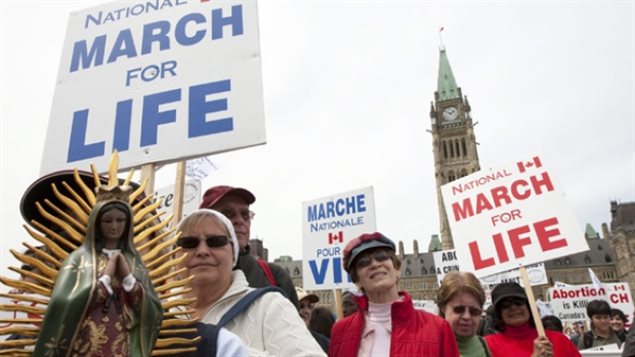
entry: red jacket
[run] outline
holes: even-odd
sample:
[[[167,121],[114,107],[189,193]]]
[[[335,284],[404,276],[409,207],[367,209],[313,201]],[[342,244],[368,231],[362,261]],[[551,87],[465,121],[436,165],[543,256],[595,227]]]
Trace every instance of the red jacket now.
[[[459,357],[459,350],[451,327],[444,319],[424,311],[415,310],[410,296],[405,292],[399,292],[403,299],[393,303],[391,311],[392,329],[390,345],[390,357],[402,356],[437,357],[446,356]],[[355,313],[339,321],[333,326],[331,334],[331,341],[328,355],[332,357],[348,357],[357,356],[365,323],[365,316],[368,309],[368,299],[364,296],[356,299],[360,309]]]
[[[530,357],[533,351],[533,342],[538,336],[536,328],[526,324],[518,327],[509,326],[505,326],[505,331],[490,335],[485,336],[486,342],[492,354],[492,357],[504,357],[509,356],[512,350],[515,357]],[[546,337],[549,339],[552,345],[553,357],[572,357],[581,356],[574,344],[562,333],[549,330],[545,330]]]

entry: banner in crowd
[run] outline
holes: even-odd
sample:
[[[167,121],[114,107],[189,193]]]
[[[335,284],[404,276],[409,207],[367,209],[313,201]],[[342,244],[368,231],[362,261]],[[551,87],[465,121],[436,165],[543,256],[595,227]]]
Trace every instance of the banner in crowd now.
[[[42,174],[67,168],[87,167],[93,162],[99,171],[106,171],[112,150],[119,152],[121,170],[145,164],[176,161],[265,143],[265,130],[257,5],[255,1],[242,0],[212,1],[176,1],[111,2],[71,14],[69,20],[58,73],[41,168]]]
[[[564,322],[588,321],[589,319],[586,313],[586,307],[589,302],[593,300],[607,300],[611,307],[622,310],[626,316],[632,317],[635,310],[629,284],[620,282],[618,283],[603,283],[601,288],[594,287],[593,284],[579,285],[571,285],[564,287],[553,287],[548,290],[548,294],[554,314]]]
[[[456,250],[446,250],[442,251],[433,252],[433,256],[436,272],[438,284],[440,285],[445,275],[451,271],[461,271],[458,261]],[[494,286],[504,282],[514,282],[518,283],[522,286],[523,284],[520,277],[519,269],[511,269],[513,270],[503,272],[480,278],[481,284],[487,289],[493,289]],[[525,267],[526,268],[531,286],[537,286],[549,283],[547,277],[546,271],[543,263],[531,264]]]
[[[480,171],[446,184],[442,188],[443,199],[457,254],[465,259],[458,260],[461,270],[474,272],[476,276],[482,277],[524,266],[588,250],[588,246],[573,212],[567,203],[561,187],[555,179],[552,171],[545,166],[538,155],[530,159],[493,168],[488,171]]]
[[[198,209],[198,207],[201,201],[201,182],[198,180],[187,180],[184,185],[183,198],[182,217],[176,219],[179,221],[188,214]],[[175,185],[173,184],[158,189],[155,193],[155,199],[163,199],[163,204],[157,209],[165,211],[164,219],[174,212],[174,205]]]
[[[342,266],[343,250],[349,241],[364,233],[376,232],[373,187],[368,187],[306,202],[302,204],[303,248],[303,287],[307,290],[318,290],[344,288],[351,288],[355,286]]]

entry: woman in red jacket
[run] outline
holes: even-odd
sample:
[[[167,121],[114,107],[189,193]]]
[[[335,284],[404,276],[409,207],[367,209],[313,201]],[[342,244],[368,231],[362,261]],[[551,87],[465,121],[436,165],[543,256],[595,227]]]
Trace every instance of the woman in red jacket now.
[[[395,253],[395,246],[393,242],[380,233],[362,234],[347,244],[343,252],[344,257],[343,266],[364,295],[357,297],[358,311],[336,323],[332,329],[329,356],[394,356],[415,356],[428,357],[448,356],[459,357],[459,351],[451,327],[446,321],[435,315],[414,309],[410,296],[404,291],[399,292],[397,287],[400,277],[401,262]]]
[[[539,336],[532,319],[527,297],[523,288],[516,283],[503,283],[496,286],[492,292],[492,302],[495,307],[493,318],[494,327],[500,332],[495,334],[484,336],[493,357],[505,357],[511,354],[515,357],[577,357],[581,356],[574,344],[563,333],[549,330],[545,330],[545,336]]]

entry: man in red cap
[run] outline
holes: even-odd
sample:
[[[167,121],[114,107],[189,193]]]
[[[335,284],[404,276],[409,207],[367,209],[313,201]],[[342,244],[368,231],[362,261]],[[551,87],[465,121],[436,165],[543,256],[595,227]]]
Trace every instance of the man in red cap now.
[[[288,273],[281,267],[273,263],[269,263],[262,260],[258,260],[251,255],[249,243],[251,222],[255,214],[249,210],[249,206],[255,202],[255,196],[249,191],[243,188],[237,188],[229,186],[215,186],[208,189],[205,193],[199,208],[209,208],[220,212],[232,222],[240,247],[240,251],[236,268],[243,271],[251,287],[257,288],[271,286],[277,286],[285,292],[287,297],[297,308],[299,307],[298,298],[292,281]]]

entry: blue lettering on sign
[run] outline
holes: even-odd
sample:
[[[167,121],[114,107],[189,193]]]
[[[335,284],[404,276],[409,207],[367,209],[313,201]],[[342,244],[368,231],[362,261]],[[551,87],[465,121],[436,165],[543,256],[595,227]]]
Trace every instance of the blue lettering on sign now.
[[[79,70],[103,65],[108,39],[106,34],[95,37],[89,48],[87,40],[76,41],[73,45],[73,50],[71,55],[70,68],[71,73]],[[198,13],[193,13],[185,15],[177,21],[174,31],[174,41],[181,46],[190,46],[202,42],[208,30],[203,26],[207,20],[204,14]],[[212,9],[211,14],[209,40],[215,40],[222,39],[224,28],[228,26],[231,27],[232,36],[239,36],[244,34],[242,5],[233,5],[231,9],[231,14],[224,17],[222,9]],[[145,24],[142,31],[141,55],[146,55],[152,52],[152,44],[158,42],[160,52],[171,48],[170,34],[171,24],[167,21],[158,21]],[[122,57],[133,58],[139,55],[134,39],[134,35],[130,29],[122,29],[110,46],[107,63],[113,63]],[[191,23],[199,25],[200,29],[191,36],[187,35],[186,27]]]
[[[208,94],[231,92],[231,79],[221,81],[192,86],[189,88],[188,131],[187,137],[192,138],[215,134],[222,132],[233,131],[233,118],[229,117],[209,121],[205,120],[208,113],[228,111],[228,103],[226,98],[211,100],[207,100]],[[175,103],[181,100],[181,88],[166,91],[144,96],[140,123],[141,123],[140,147],[144,147],[158,144],[158,126],[176,122],[177,118],[177,109],[160,111],[160,106],[169,103]],[[86,144],[87,132],[89,121],[89,109],[74,111],[72,119],[67,158],[67,163],[103,156],[105,152],[105,140]],[[112,148],[122,152],[129,150],[132,119],[133,98],[117,102],[116,106],[112,144]]]
[[[344,198],[340,198],[334,201],[333,200],[322,203],[312,205],[308,207],[308,220],[309,222],[322,219],[338,217],[346,215],[364,212],[366,211],[365,200],[365,194],[360,194],[358,195]]]
[[[141,137],[140,146],[142,147],[157,144],[158,128],[159,124],[165,124],[176,121],[176,110],[170,110],[163,112],[159,112],[159,106],[163,104],[179,101],[181,98],[181,90],[178,89],[168,91],[146,96],[144,98],[141,131]]]
[[[134,16],[137,16],[148,13],[152,10],[157,11],[167,7],[174,7],[180,5],[187,4],[187,0],[176,0],[173,4],[171,0],[146,0],[146,1],[127,7],[105,12],[102,10],[95,14],[88,14],[85,19],[84,26],[87,29],[91,24],[97,26],[111,22],[113,22]]]
[[[215,93],[227,92],[231,91],[231,84],[229,80],[214,82],[191,87],[190,91],[189,100],[190,113],[189,118],[188,137],[190,138],[208,135],[216,133],[224,132],[233,130],[233,119],[230,117],[216,120],[209,122],[206,121],[206,114],[214,112],[226,111],[228,109],[227,100],[226,98],[216,100],[206,101],[207,95]]]
[[[90,144],[85,143],[86,134],[88,119],[88,109],[77,111],[73,114],[73,116],[69,149],[67,160],[69,162],[77,161],[94,157],[101,156],[104,154],[104,147],[105,143],[103,141]]]
[[[329,263],[332,263],[333,269],[333,283],[343,283],[342,274],[343,269],[342,264],[341,257],[338,257],[330,259],[325,259],[321,260],[319,269],[317,266],[316,260],[309,260],[309,264],[313,278],[316,284],[323,285],[328,271]],[[347,274],[348,282],[352,282],[351,276]]]

